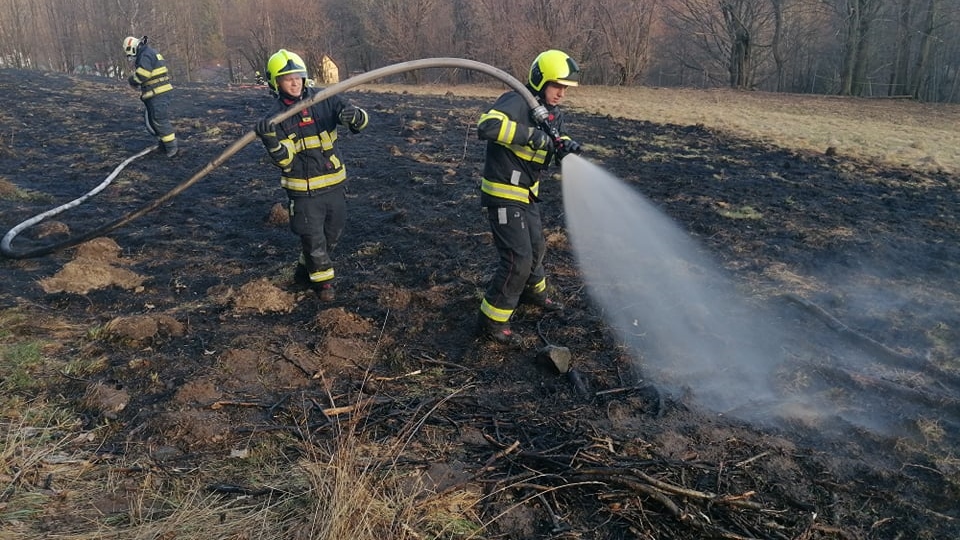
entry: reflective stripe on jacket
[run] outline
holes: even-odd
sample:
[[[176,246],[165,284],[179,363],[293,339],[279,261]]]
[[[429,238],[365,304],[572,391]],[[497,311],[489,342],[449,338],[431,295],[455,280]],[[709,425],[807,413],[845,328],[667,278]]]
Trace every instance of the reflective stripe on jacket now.
[[[136,56],[135,63],[136,68],[131,80],[140,86],[141,93],[141,100],[147,100],[156,95],[164,93],[173,89],[165,61],[160,53],[148,46],[140,47]]]
[[[334,95],[295,114],[276,125],[279,146],[268,150],[271,159],[281,170],[281,186],[286,189],[290,196],[303,196],[330,189],[346,181],[346,168],[336,153],[337,129],[340,113],[347,104],[340,96]],[[266,118],[271,118],[282,112],[289,106],[296,106],[296,102],[288,103],[279,99]],[[314,88],[306,88],[302,100],[307,100],[319,91]]]
[[[485,160],[481,188],[481,204],[485,206],[495,206],[510,202],[527,204],[538,199],[540,173],[548,167],[553,157],[553,152],[544,150],[535,151],[527,145],[533,127],[530,118],[530,108],[524,97],[512,90],[500,96],[491,109],[480,117],[477,128],[479,139],[487,141]],[[553,108],[550,112],[552,125],[559,130],[562,126],[559,109]]]

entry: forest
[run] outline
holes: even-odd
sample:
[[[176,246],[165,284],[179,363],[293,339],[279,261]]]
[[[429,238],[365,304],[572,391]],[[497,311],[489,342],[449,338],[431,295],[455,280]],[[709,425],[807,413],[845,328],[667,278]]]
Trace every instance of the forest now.
[[[457,57],[481,61],[522,76],[536,53],[547,48],[563,49],[579,61],[587,84],[603,85],[713,88],[720,87],[778,92],[878,97],[906,97],[931,102],[960,102],[960,0],[489,0],[269,0],[71,0],[0,0],[0,66],[119,77],[128,69],[120,46],[125,35],[144,36],[165,56],[175,77],[183,82],[250,83],[273,51],[284,47],[300,53],[318,74],[324,56],[336,62],[340,78],[397,62],[433,57]],[[483,82],[475,72],[405,73],[403,83],[441,82],[454,84]]]

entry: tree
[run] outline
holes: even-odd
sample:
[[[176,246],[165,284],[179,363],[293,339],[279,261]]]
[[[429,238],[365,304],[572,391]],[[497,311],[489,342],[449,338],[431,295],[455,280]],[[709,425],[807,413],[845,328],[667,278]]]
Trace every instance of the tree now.
[[[913,97],[918,98],[922,95],[928,71],[927,67],[929,63],[934,36],[939,24],[941,0],[928,0],[924,21],[921,31],[921,42],[918,57],[911,76],[909,89],[910,93]]]
[[[596,34],[600,57],[609,62],[612,66],[615,76],[607,81],[619,85],[633,85],[639,82],[649,62],[651,39],[651,28],[657,5],[656,1],[630,0],[598,0],[594,6],[594,19],[596,23]]]
[[[730,76],[729,82],[731,87],[738,88],[749,88],[752,84],[752,44],[751,30],[748,26],[750,3],[737,0],[721,0],[720,5],[728,38],[729,60],[727,68]]]
[[[880,10],[881,0],[843,0],[842,6],[847,15],[844,24],[845,37],[844,42],[840,89],[840,95],[862,95],[865,86],[869,46],[868,38],[870,29]]]
[[[386,63],[395,63],[433,56],[448,56],[447,52],[454,48],[451,39],[454,27],[451,3],[439,0],[355,0],[357,18],[363,26],[365,33],[373,48]],[[416,83],[421,82],[423,73],[408,73],[403,76]]]
[[[689,40],[694,50],[681,60],[685,66],[702,72],[709,78],[719,78],[717,72],[724,72],[726,84],[736,88],[753,88],[756,82],[759,66],[765,61],[770,49],[769,45],[773,34],[773,15],[771,5],[764,0],[722,0],[717,4],[710,0],[680,0],[670,5],[668,23],[675,32],[677,39]]]
[[[525,80],[532,58],[547,47],[565,50],[581,64],[585,83],[695,85],[859,95],[875,94],[874,85],[883,86],[883,93],[935,100],[960,100],[960,0],[594,0],[587,2],[556,0],[283,0],[0,0],[0,66],[71,71],[81,66],[95,66],[97,72],[117,77],[128,67],[120,43],[125,35],[147,36],[164,54],[177,80],[192,81],[208,77],[206,68],[221,64],[234,81],[264,70],[267,57],[281,47],[301,53],[312,74],[318,72],[324,55],[334,58],[342,74],[425,57],[451,56],[486,62]],[[471,71],[443,70],[433,80],[488,82],[487,78]],[[404,74],[409,83],[428,80],[426,73]]]
[[[785,62],[782,47],[784,21],[783,6],[783,0],[771,0],[771,5],[773,10],[774,22],[774,28],[771,45],[771,52],[775,67],[776,92],[783,91],[784,85],[784,80]]]
[[[32,25],[33,20],[29,15],[30,0],[4,0],[0,5],[0,39],[3,49],[0,53],[0,57],[5,65],[11,65],[18,68],[33,67],[33,51],[39,48],[28,37],[32,34],[28,30]]]

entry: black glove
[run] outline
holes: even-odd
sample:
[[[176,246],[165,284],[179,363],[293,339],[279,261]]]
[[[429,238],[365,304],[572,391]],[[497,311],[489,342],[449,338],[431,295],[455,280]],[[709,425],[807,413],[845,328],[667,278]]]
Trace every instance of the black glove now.
[[[268,149],[274,148],[280,144],[277,137],[275,124],[271,122],[269,118],[263,118],[255,125],[255,132],[257,135]]]
[[[135,75],[130,75],[127,80],[128,84],[133,88],[139,88],[139,84],[136,82]]]
[[[582,150],[582,145],[576,141],[571,139],[565,139],[563,142],[563,149],[565,153],[581,154]]]
[[[526,145],[536,151],[542,150],[551,151],[553,148],[553,141],[549,135],[540,129],[532,129]]]
[[[358,133],[365,128],[368,122],[368,118],[366,112],[362,109],[351,106],[343,108],[339,116],[339,120],[341,124],[348,127],[352,133]]]

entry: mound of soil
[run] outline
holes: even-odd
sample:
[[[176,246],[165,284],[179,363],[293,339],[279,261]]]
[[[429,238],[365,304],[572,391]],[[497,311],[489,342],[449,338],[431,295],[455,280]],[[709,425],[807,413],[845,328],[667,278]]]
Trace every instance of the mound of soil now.
[[[409,437],[408,463],[438,477],[437,490],[471,485],[488,494],[491,538],[954,538],[960,536],[957,447],[960,385],[955,374],[960,307],[955,288],[960,241],[957,178],[784,150],[695,127],[569,113],[569,131],[588,147],[584,156],[634,186],[710,252],[762,308],[773,309],[793,331],[783,347],[802,352],[787,384],[829,385],[851,407],[899,415],[905,427],[893,435],[833,418],[762,425],[700,406],[696,394],[663,384],[644,369],[646,351],[625,347],[588,296],[564,228],[560,185],[547,181],[543,187],[548,276],[568,309],[560,316],[521,306],[515,327],[526,339],[522,350],[504,350],[475,336],[475,313],[496,256],[477,195],[484,146],[476,139],[475,122],[490,102],[455,95],[415,96],[363,90],[347,96],[371,113],[370,128],[359,134],[341,133],[340,146],[350,174],[348,226],[336,253],[338,300],[328,305],[292,283],[298,243],[276,206],[285,199],[260,143],[251,143],[173,200],[101,238],[42,257],[4,259],[0,307],[21,309],[38,318],[103,330],[83,353],[108,359],[93,378],[57,380],[57,393],[75,398],[91,425],[112,424],[110,439],[91,451],[136,453],[184,468],[285,431],[320,440],[335,436],[333,421],[350,418],[372,442]],[[123,82],[0,69],[3,176],[14,187],[0,201],[4,229],[92,190],[120,162],[154,142],[142,127],[139,101]],[[36,248],[96,229],[155,200],[198,172],[250,129],[271,104],[266,89],[178,85],[173,110],[184,153],[171,161],[155,151],[129,165],[98,197],[15,237],[14,251]],[[843,362],[847,354],[866,355],[877,369],[857,371]],[[573,371],[561,374],[551,356],[559,347],[568,350]]]

